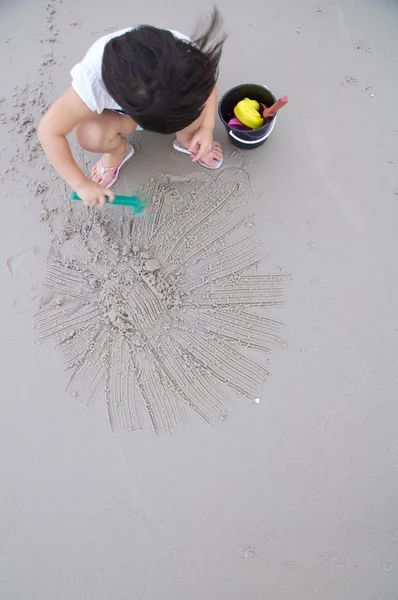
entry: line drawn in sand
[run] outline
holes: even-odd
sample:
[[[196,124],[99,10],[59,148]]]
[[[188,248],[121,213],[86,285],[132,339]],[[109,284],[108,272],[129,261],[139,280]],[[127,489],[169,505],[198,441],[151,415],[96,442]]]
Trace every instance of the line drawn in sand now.
[[[215,177],[195,174],[183,177],[161,175],[144,183],[141,190],[149,197],[148,208],[153,220],[148,221],[114,208],[88,210],[80,205],[69,204],[53,211],[61,220],[58,234],[51,237],[57,257],[48,265],[45,286],[48,291],[42,301],[35,319],[35,327],[39,342],[53,338],[70,374],[67,392],[89,405],[100,390],[104,390],[111,427],[117,430],[138,430],[144,428],[148,415],[153,430],[158,433],[171,433],[186,422],[186,408],[191,408],[211,425],[224,418],[231,392],[254,400],[269,374],[255,354],[268,352],[281,343],[282,324],[264,315],[264,309],[282,304],[287,276],[282,274],[263,275],[256,272],[264,253],[247,210],[251,188],[247,173],[241,168],[229,167]]]

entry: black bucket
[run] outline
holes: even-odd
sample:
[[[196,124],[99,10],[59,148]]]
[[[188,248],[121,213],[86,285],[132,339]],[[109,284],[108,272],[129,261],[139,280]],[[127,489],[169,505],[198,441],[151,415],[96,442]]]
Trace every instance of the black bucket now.
[[[274,95],[264,86],[253,84],[246,84],[237,86],[228,91],[221,99],[218,108],[219,116],[225,126],[231,142],[236,146],[242,149],[254,149],[264,144],[274,128],[277,115],[276,115],[262,126],[256,129],[248,130],[242,130],[228,125],[228,123],[234,116],[234,109],[237,103],[246,97],[264,104],[270,108],[276,101]]]

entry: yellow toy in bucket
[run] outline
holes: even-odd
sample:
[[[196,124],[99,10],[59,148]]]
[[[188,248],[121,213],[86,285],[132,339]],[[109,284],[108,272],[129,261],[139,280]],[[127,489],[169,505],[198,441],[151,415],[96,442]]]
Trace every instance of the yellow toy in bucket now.
[[[248,98],[245,98],[236,105],[234,109],[234,113],[237,119],[242,123],[251,129],[257,129],[263,125],[264,121],[260,113],[260,104],[256,100],[252,100]]]

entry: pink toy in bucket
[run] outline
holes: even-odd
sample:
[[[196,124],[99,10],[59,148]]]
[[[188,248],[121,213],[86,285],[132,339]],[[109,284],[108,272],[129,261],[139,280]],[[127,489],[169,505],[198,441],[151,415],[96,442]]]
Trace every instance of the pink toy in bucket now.
[[[228,123],[228,125],[236,129],[245,130],[250,130],[250,128],[242,123],[237,117],[233,117]]]
[[[285,95],[275,102],[271,107],[267,107],[265,104],[261,103],[261,105],[263,109],[262,117],[265,119],[271,118],[284,106],[288,103],[288,99],[287,95]]]

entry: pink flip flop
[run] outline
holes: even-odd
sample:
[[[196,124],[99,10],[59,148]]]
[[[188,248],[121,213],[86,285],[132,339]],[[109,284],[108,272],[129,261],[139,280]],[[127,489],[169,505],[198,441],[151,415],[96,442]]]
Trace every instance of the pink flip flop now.
[[[217,162],[217,166],[213,167],[210,166],[203,161],[201,160],[198,161],[201,166],[208,169],[213,170],[219,169],[222,165],[223,163],[223,159],[219,160],[214,158],[213,154],[214,153],[210,152],[211,159]],[[175,139],[173,143],[173,147],[176,151],[193,156],[195,156],[195,153],[192,153],[176,139]]]
[[[114,185],[118,178],[120,171],[122,167],[134,154],[134,147],[128,144],[125,156],[119,165],[115,166],[108,167],[104,167],[102,163],[102,158],[98,163],[101,176],[103,176],[106,172],[110,171],[114,171],[114,175],[106,187],[108,189]]]

